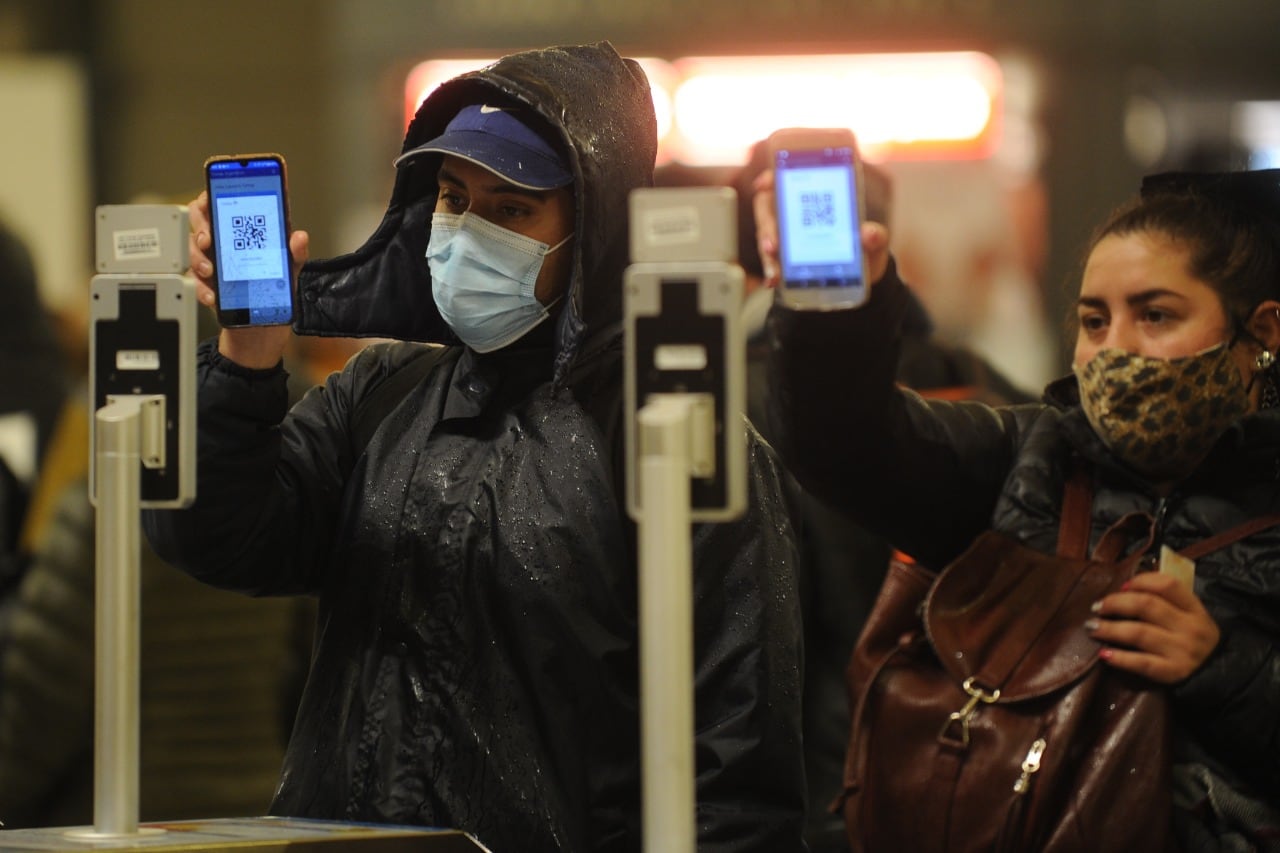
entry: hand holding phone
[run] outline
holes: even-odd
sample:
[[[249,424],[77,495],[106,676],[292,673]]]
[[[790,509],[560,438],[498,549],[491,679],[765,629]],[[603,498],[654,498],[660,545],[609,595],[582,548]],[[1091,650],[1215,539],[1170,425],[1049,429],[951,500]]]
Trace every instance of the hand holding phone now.
[[[780,266],[779,299],[790,308],[822,310],[856,307],[866,301],[870,282],[867,259],[862,242],[861,227],[866,214],[860,160],[852,131],[832,128],[788,128],[774,132],[768,139],[770,163],[774,173],[774,196]]]
[[[211,242],[208,258],[213,268],[213,287],[216,297],[216,309],[220,325],[229,328],[291,324],[294,316],[294,299],[290,258],[286,166],[280,154],[255,154],[251,155],[220,155],[209,158],[204,164],[209,210],[208,224]]]

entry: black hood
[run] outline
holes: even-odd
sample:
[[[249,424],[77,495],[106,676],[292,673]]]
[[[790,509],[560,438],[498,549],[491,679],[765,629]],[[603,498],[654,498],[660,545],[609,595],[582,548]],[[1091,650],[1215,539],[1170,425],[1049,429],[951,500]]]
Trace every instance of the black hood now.
[[[621,335],[622,277],[628,262],[628,195],[633,188],[651,185],[656,149],[656,123],[648,81],[637,62],[620,57],[609,43],[558,47],[512,54],[487,67],[447,81],[424,101],[407,131],[402,151],[410,150],[439,135],[461,107],[475,103],[525,107],[543,120],[553,143],[561,149],[574,174],[576,206],[574,257],[569,294],[556,331],[556,378],[563,381],[575,362],[616,342]],[[441,343],[458,343],[433,302],[426,252],[436,193],[439,156],[419,156],[400,164],[385,219],[363,247],[348,255],[306,263],[299,277],[299,313],[293,329],[303,335],[374,337]]]

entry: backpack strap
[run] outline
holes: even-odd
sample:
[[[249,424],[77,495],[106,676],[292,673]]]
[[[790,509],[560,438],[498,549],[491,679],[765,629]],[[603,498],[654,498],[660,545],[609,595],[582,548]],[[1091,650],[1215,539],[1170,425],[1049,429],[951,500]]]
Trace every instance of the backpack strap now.
[[[411,358],[386,377],[356,404],[351,420],[351,437],[355,457],[364,451],[372,437],[388,414],[396,408],[413,387],[425,378],[451,348],[446,346],[424,346]]]
[[[1087,554],[1091,517],[1092,490],[1090,476],[1086,466],[1076,459],[1065,486],[1060,522],[1057,552],[1059,556],[1081,559]],[[1280,513],[1273,513],[1253,519],[1184,548],[1178,553],[1193,560],[1276,525],[1280,524]],[[1132,518],[1127,516],[1112,526],[1118,535],[1121,528],[1128,527],[1139,533],[1138,513]],[[1115,559],[1112,549],[1107,549],[1108,553],[1095,555],[1096,559]]]
[[[1280,513],[1274,513],[1250,520],[1228,530],[1193,544],[1183,549],[1179,552],[1182,556],[1192,559],[1196,559],[1242,539],[1280,523]]]
[[[1081,459],[1075,458],[1065,486],[1060,520],[1057,556],[1077,560],[1089,557],[1088,549],[1092,518],[1092,483],[1090,471]],[[1146,542],[1139,550],[1145,551],[1155,539],[1154,519],[1147,513],[1131,513],[1116,521],[1100,539],[1090,559],[1108,562],[1116,561],[1127,551],[1132,542],[1137,541],[1145,534]]]
[[[1061,512],[1057,550],[1059,556],[1082,560],[1087,554],[1091,523],[1092,493],[1091,474],[1079,458],[1073,459],[1071,471],[1066,482]]]

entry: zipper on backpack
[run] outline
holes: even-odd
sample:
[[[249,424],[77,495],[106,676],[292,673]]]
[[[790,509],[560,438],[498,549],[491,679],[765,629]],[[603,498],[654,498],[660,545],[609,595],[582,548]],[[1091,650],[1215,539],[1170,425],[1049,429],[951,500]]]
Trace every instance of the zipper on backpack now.
[[[1021,765],[1021,775],[1012,786],[1013,796],[996,844],[992,849],[993,853],[1020,853],[1028,849],[1028,839],[1023,837],[1024,823],[1031,802],[1026,795],[1030,792],[1033,776],[1040,770],[1041,761],[1048,742],[1043,738],[1037,738],[1031,745]]]
[[[1047,744],[1043,738],[1038,738],[1032,745],[1021,765],[1021,777],[1014,783],[1013,792],[1019,795],[1025,795],[1029,789],[1032,777],[1040,769],[1041,759]]]

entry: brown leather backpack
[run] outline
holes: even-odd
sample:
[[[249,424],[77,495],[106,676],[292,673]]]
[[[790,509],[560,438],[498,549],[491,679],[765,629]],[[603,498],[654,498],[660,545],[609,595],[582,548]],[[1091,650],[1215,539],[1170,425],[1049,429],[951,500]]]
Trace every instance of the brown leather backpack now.
[[[1170,710],[1166,692],[1155,684],[1103,665],[1097,657],[1100,646],[1083,627],[1093,602],[1118,589],[1139,568],[1152,536],[1152,518],[1137,514],[1124,517],[1105,534],[1091,557],[1086,557],[1091,499],[1087,474],[1068,479],[1056,556],[1037,552],[1000,533],[987,532],[939,575],[900,561],[892,566],[846,670],[853,718],[846,763],[844,792],[839,801],[853,850],[880,853],[950,851],[1133,852],[1174,850],[1169,833],[1171,801]],[[1216,536],[1181,552],[1193,559],[1280,521],[1270,516]],[[1123,557],[1122,552],[1146,538],[1146,545]]]

